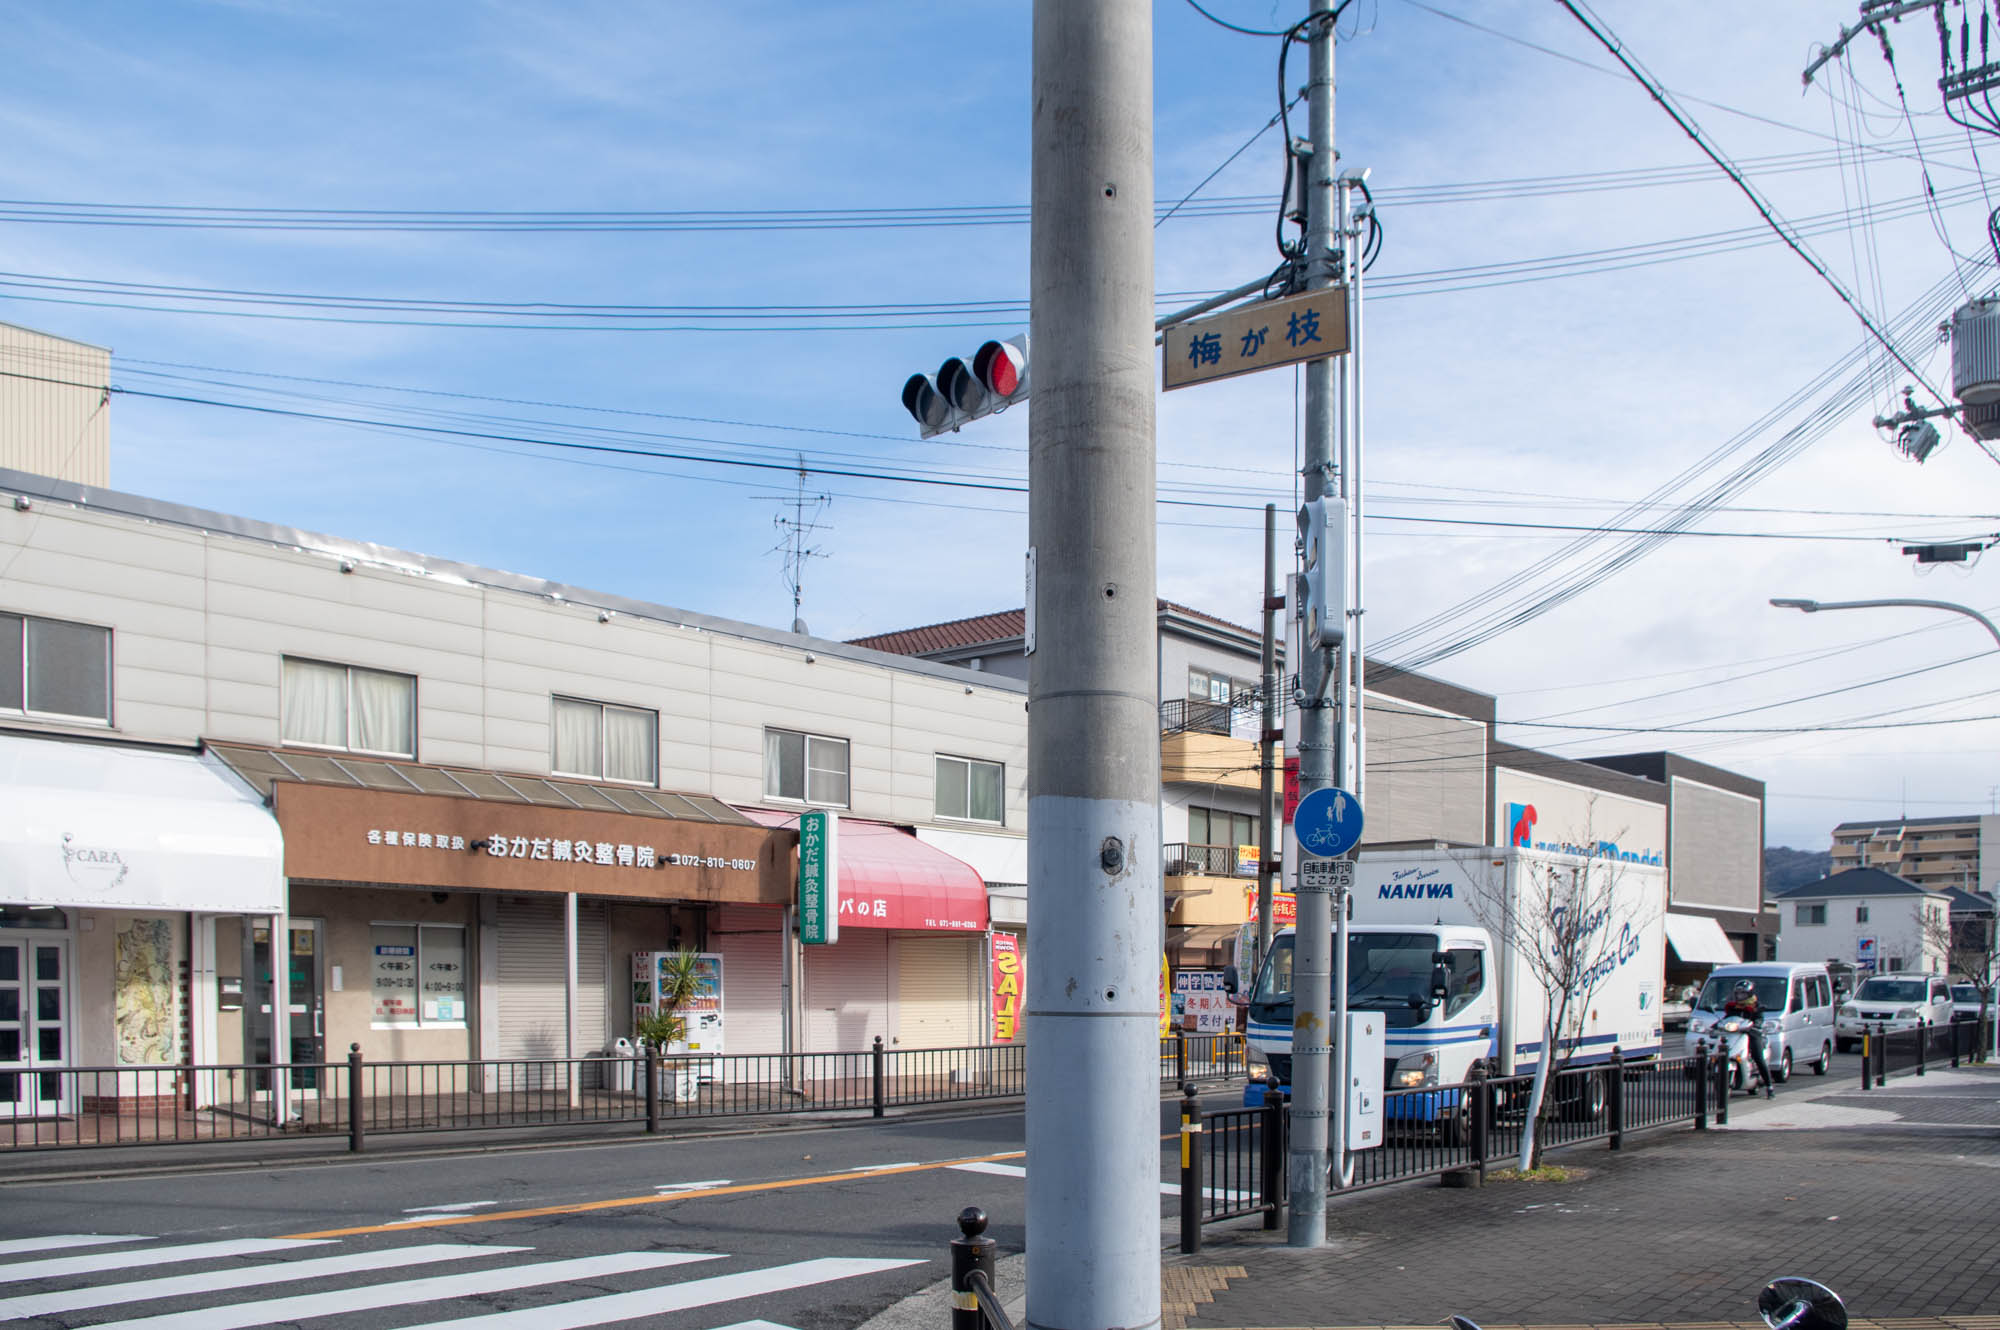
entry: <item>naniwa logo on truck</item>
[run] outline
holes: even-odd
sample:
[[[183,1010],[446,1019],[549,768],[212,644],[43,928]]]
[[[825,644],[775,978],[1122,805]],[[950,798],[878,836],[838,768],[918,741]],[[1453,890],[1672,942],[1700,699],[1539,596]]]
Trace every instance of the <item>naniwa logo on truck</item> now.
[[[1453,850],[1363,853],[1357,864],[1348,952],[1349,1009],[1384,1013],[1386,1027],[1385,1089],[1399,1090],[1455,1086],[1477,1065],[1492,1076],[1530,1072],[1542,1057],[1546,966],[1528,954],[1565,935],[1584,940],[1572,953],[1587,958],[1582,1001],[1558,1038],[1558,1054],[1570,1063],[1602,1060],[1617,1046],[1626,1058],[1656,1056],[1662,1044],[1659,1005],[1664,957],[1665,869],[1645,863],[1533,849],[1484,847]],[[1269,1061],[1271,1082],[1290,1084],[1293,929],[1279,934],[1249,998],[1249,1038]],[[1446,1092],[1412,1098],[1401,1110],[1420,1117],[1455,1115],[1459,1096]],[[1584,914],[1573,929],[1563,915],[1563,899],[1576,901]],[[1263,1088],[1253,1083],[1248,1097],[1261,1102]],[[1551,884],[1568,884],[1568,896],[1552,892]]]

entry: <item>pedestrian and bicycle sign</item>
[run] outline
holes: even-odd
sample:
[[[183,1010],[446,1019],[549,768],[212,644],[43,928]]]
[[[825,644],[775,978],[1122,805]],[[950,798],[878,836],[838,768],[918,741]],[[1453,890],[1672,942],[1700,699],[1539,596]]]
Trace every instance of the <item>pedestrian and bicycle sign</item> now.
[[[1360,842],[1364,823],[1363,807],[1352,793],[1335,786],[1312,791],[1301,798],[1294,816],[1294,826],[1299,846],[1305,854],[1322,858],[1335,858],[1344,855]]]
[[[1163,338],[1163,387],[1168,390],[1284,365],[1319,359],[1349,351],[1347,287],[1336,286],[1276,300],[1261,301],[1166,329]]]

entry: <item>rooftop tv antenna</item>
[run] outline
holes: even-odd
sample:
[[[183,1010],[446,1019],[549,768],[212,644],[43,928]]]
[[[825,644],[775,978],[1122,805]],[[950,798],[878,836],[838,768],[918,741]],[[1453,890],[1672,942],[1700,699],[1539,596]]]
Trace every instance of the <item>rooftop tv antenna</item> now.
[[[802,454],[798,457],[797,486],[790,495],[763,495],[759,497],[776,499],[791,511],[780,511],[774,518],[774,525],[782,536],[770,552],[784,554],[784,581],[791,593],[794,615],[790,631],[804,636],[808,630],[801,613],[804,570],[810,558],[826,556],[826,551],[810,542],[815,533],[824,529],[818,519],[820,510],[831,503],[831,496],[825,493],[809,494],[806,489],[810,474]]]

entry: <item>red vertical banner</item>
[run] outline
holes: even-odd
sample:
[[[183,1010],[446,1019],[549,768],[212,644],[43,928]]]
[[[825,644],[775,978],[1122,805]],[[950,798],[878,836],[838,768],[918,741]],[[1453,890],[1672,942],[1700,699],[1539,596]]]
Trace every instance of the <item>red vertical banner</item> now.
[[[1283,823],[1290,824],[1295,821],[1295,813],[1301,797],[1299,786],[1299,760],[1297,756],[1287,756],[1283,763]]]
[[[990,962],[992,1029],[992,1041],[996,1043],[1012,1043],[1018,1038],[1022,996],[1023,962],[1017,934],[997,931],[991,934]]]

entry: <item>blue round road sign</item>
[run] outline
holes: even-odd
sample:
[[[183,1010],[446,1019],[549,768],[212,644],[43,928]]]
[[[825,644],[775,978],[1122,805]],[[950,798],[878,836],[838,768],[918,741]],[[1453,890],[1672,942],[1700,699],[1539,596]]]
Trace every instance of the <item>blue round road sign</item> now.
[[[1302,796],[1295,813],[1294,824],[1299,846],[1307,854],[1323,858],[1334,858],[1345,854],[1360,842],[1365,818],[1361,804],[1352,793],[1338,788],[1322,788]]]

